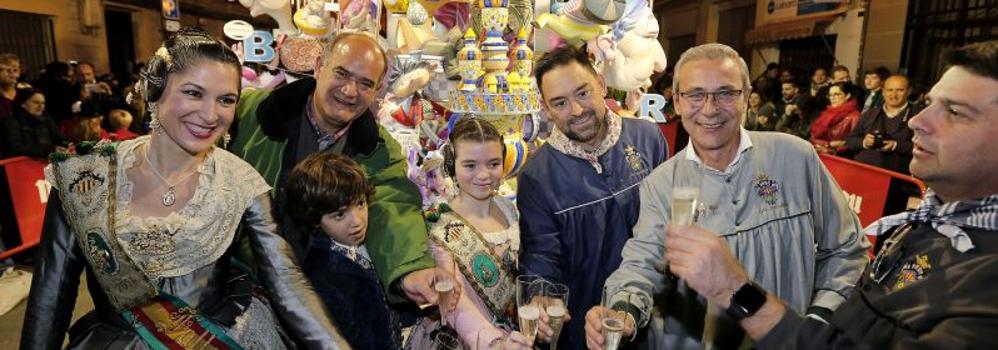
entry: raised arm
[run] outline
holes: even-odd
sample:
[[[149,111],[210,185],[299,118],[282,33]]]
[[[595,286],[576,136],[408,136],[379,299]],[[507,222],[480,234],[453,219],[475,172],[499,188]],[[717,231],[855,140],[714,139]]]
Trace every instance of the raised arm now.
[[[386,150],[377,150],[370,156],[361,156],[357,161],[364,167],[375,190],[370,202],[369,210],[368,237],[366,243],[379,277],[388,292],[389,301],[394,303],[403,302],[406,296],[399,293],[397,288],[388,288],[399,283],[402,278],[415,271],[433,268],[436,264],[427,249],[428,236],[422,213],[422,198],[417,187],[405,176],[405,159],[400,153],[398,144],[382,129],[381,134],[386,141],[381,146]]]
[[[665,179],[663,171],[655,171],[640,184],[641,207],[638,220],[633,229],[633,237],[627,241],[623,248],[621,266],[605,281],[605,287],[614,294],[611,298],[612,304],[616,304],[618,300],[622,300],[626,293],[634,294],[638,298],[631,298],[632,304],[629,311],[639,327],[646,325],[650,318],[653,296],[662,293],[667,286],[667,280],[662,271],[668,268],[663,264],[665,259],[665,246],[664,241],[666,229],[670,216],[671,208],[667,202],[671,200],[667,190],[661,187]]]

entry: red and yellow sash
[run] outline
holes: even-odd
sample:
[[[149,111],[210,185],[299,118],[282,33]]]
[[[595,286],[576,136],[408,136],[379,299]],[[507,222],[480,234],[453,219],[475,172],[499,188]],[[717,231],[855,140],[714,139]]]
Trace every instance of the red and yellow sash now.
[[[224,332],[225,331],[178,298],[168,294],[162,293],[149,303],[126,310],[122,314],[125,319],[130,322],[145,343],[155,350],[213,349],[226,350],[242,350],[243,348]]]

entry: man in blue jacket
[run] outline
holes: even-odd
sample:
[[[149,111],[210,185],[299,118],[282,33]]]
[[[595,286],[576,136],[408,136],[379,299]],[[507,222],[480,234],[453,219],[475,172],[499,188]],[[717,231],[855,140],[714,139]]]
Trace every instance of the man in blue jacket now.
[[[631,236],[631,229],[637,220],[639,208],[638,184],[653,169],[666,160],[668,153],[664,137],[653,123],[631,118],[622,118],[608,109],[604,101],[607,91],[603,78],[597,74],[585,52],[571,47],[562,47],[548,53],[535,66],[535,76],[541,91],[544,109],[556,127],[547,141],[528,162],[519,176],[517,200],[519,209],[522,250],[520,257],[521,273],[541,276],[550,281],[567,284],[571,292],[568,306],[571,319],[565,325],[562,333],[574,336],[560,337],[559,349],[585,349],[585,338],[576,335],[583,334],[585,311],[600,303],[604,280],[620,265],[623,245]],[[550,340],[550,329],[542,325],[538,338],[541,342]]]

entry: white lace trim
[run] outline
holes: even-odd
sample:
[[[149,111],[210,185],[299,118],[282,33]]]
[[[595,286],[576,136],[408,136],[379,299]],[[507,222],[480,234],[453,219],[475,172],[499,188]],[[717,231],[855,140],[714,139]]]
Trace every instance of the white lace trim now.
[[[496,196],[493,200],[504,216],[508,225],[507,229],[490,232],[481,232],[484,239],[493,246],[499,246],[508,243],[511,250],[518,251],[520,244],[520,236],[517,212],[515,206],[512,202],[505,198]]]
[[[232,154],[220,149],[213,149],[198,169],[198,182],[192,197],[183,207],[163,217],[140,218],[132,215],[129,207],[132,200],[134,185],[127,176],[126,170],[132,167],[136,161],[135,149],[149,142],[149,135],[120,143],[117,150],[119,162],[117,176],[118,188],[116,218],[117,239],[130,257],[152,278],[176,277],[188,274],[199,268],[213,263],[222,256],[231,243],[243,213],[257,195],[267,192],[270,188],[263,179],[251,166]]]
[[[231,329],[227,330],[227,334],[231,336],[238,343],[244,348],[248,350],[278,350],[287,349],[276,326],[279,322],[270,307],[266,303],[254,297],[252,301],[245,312],[236,318],[235,323]]]

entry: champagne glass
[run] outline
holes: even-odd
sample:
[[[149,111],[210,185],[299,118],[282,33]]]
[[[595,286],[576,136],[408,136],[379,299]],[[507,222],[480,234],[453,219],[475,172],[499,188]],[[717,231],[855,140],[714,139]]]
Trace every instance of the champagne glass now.
[[[454,283],[457,283],[456,275],[440,280],[433,284],[433,289],[437,294],[437,305],[440,310],[440,325],[447,327],[447,310],[449,309],[454,297]],[[451,274],[457,274],[457,262],[453,259],[451,259]]]
[[[694,224],[697,219],[697,210],[699,206],[699,188],[695,187],[677,187],[673,189],[671,211],[671,220],[673,224],[690,226]]]
[[[620,344],[622,337],[624,325],[623,317],[620,316],[618,312],[612,310],[612,315],[603,319],[602,324],[602,335],[604,339],[604,350],[617,350]]]
[[[624,325],[624,317],[617,311],[612,309],[612,292],[609,287],[604,287],[602,295],[601,305],[606,308],[611,309],[610,314],[601,321],[601,331],[604,341],[604,350],[616,350],[619,346],[623,331]]]
[[[601,305],[606,308],[610,309],[608,317],[603,318],[601,323],[602,333],[604,340],[604,350],[616,350],[620,345],[623,335],[623,331],[626,325],[627,317],[627,312],[623,310],[626,305],[633,305],[634,294],[629,292],[624,292],[622,300],[614,303],[610,288],[604,287]]]
[[[698,219],[698,211],[701,204],[699,200],[700,192],[699,187],[687,186],[676,186],[674,183],[672,192],[671,215],[671,222],[676,225],[683,225],[687,226],[694,225]],[[677,281],[677,276],[666,270],[667,262],[664,258],[660,263],[659,270],[667,274],[669,281],[675,282],[677,287],[682,287],[684,283],[681,281]]]
[[[556,350],[560,335],[563,325],[565,316],[567,313],[567,303],[569,295],[569,289],[567,285],[559,283],[547,283],[545,287],[545,292],[546,302],[545,311],[550,320],[550,326],[553,332],[550,347],[551,350]]]
[[[447,326],[447,316],[449,305],[451,304],[454,293],[454,279],[445,279],[436,282],[433,287],[438,296],[438,307],[441,317],[441,326]]]
[[[517,305],[517,309],[520,331],[528,340],[532,344],[537,334],[538,328],[538,324],[541,310],[539,302],[534,298],[543,296],[543,289],[545,282],[541,277],[533,275],[522,275],[517,277],[516,282]]]

